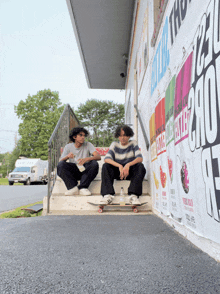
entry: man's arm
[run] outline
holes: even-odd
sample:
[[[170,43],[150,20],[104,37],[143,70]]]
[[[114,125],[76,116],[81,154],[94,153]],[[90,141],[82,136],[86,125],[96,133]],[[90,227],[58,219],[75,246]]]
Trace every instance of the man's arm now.
[[[120,166],[124,167],[122,165],[113,160],[109,158],[108,158],[103,161],[106,163],[108,163],[114,166],[119,168]]]
[[[64,148],[64,149],[59,160],[60,161],[65,161],[69,159],[69,158],[73,158],[76,156],[71,152],[70,151],[70,150],[67,144]]]
[[[65,161],[69,159],[70,158],[74,158],[75,156],[71,151],[69,154],[59,160],[60,161]]]
[[[101,160],[101,158],[100,154],[96,151],[95,151],[91,154],[94,156],[83,158],[84,159],[79,159],[78,162],[79,165],[83,165],[83,164],[92,160],[97,160],[95,161]]]
[[[137,157],[137,158],[130,162],[125,165],[124,167],[127,166],[129,167],[134,165],[138,163],[142,163],[143,162],[143,158],[141,157]]]
[[[138,163],[142,163],[143,162],[143,158],[142,157],[138,157],[132,161],[128,163],[123,167],[123,171],[124,179],[126,179],[129,174],[129,170],[130,166],[132,166]]]
[[[109,158],[108,158],[103,161],[106,163],[108,163],[114,166],[119,168],[120,174],[120,179],[122,180],[124,177],[123,170],[123,166],[115,161]]]

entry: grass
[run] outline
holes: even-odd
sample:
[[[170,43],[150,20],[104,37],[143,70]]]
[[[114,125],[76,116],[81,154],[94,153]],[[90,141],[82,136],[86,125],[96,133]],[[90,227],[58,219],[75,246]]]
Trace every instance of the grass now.
[[[0,178],[0,185],[9,185],[8,179],[6,178]],[[21,183],[14,183],[14,185],[24,185]]]
[[[28,211],[22,210],[22,208],[27,208],[36,204],[42,204],[43,202],[44,201],[40,201],[35,203],[19,207],[11,211],[0,214],[0,219],[9,218],[26,217],[32,217],[41,216],[42,214],[42,209],[41,211],[37,213],[33,213]]]

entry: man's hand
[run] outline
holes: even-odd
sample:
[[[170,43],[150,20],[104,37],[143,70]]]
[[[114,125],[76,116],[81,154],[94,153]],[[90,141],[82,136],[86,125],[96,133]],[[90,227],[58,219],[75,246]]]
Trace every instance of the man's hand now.
[[[130,167],[127,163],[123,168],[123,175],[124,177],[122,178],[126,179],[127,178],[129,174],[129,169]]]
[[[123,180],[124,176],[123,170],[123,166],[121,164],[119,167],[120,175],[120,179]]]
[[[71,152],[67,155],[68,157],[69,158],[74,158],[76,156]]]
[[[87,158],[82,158],[84,159],[81,158],[79,159],[78,159],[77,163],[79,164],[77,165],[82,165],[88,161],[90,160]]]

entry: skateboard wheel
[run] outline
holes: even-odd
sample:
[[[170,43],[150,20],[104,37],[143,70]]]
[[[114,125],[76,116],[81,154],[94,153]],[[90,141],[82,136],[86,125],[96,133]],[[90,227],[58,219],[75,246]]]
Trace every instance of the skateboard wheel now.
[[[101,208],[99,208],[98,212],[101,213],[103,212],[103,209]]]
[[[138,209],[136,208],[134,208],[133,211],[134,213],[138,213]]]

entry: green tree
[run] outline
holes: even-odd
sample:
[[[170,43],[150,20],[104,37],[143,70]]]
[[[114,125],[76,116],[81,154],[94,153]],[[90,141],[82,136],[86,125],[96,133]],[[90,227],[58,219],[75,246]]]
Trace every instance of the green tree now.
[[[27,99],[25,101],[21,100],[17,106],[15,106],[15,111],[18,117],[22,119],[22,123],[20,123],[19,128],[19,133],[21,137],[20,142],[20,151],[24,156],[32,158],[40,158],[44,160],[48,159],[48,149],[47,144],[50,137],[57,123],[59,118],[62,113],[64,108],[61,104],[59,97],[59,93],[55,91],[48,90],[37,91],[37,94],[32,96],[28,95]]]
[[[8,160],[8,172],[14,171],[13,170],[15,167],[15,163],[18,158],[19,158],[20,152],[20,142],[19,140],[16,144],[16,145],[11,154],[9,155]]]
[[[75,113],[81,124],[87,128],[90,132],[91,136],[90,140],[96,147],[101,146],[109,146],[114,140],[114,131],[116,126],[124,123],[124,105],[122,104],[115,103],[112,101],[104,101],[95,99],[87,100],[85,104],[80,104],[78,108]]]
[[[4,154],[0,154],[0,175],[1,173],[4,178],[7,174],[7,166],[8,162],[7,158],[8,160],[8,154],[10,153],[2,153]]]

